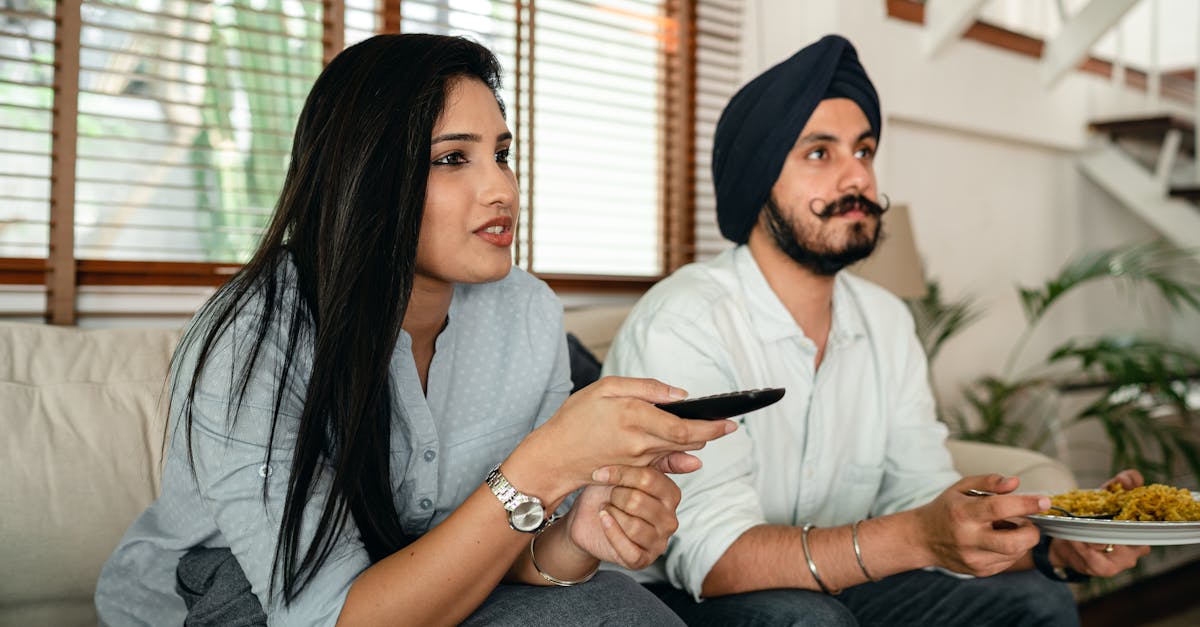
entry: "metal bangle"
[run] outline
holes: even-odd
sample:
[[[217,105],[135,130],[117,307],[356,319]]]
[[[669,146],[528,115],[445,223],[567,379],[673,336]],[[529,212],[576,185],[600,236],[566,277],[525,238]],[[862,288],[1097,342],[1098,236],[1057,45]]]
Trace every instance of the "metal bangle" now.
[[[870,574],[865,565],[859,543],[858,538],[858,528],[862,520],[858,520],[852,524],[852,542],[855,555],[858,564],[862,572],[870,583],[878,581]]]
[[[587,582],[593,578],[597,573],[599,569],[599,562],[592,571],[581,578],[574,580],[568,580],[560,579],[549,574],[542,569],[538,564],[535,553],[534,545],[537,539],[557,518],[556,516],[550,523],[544,526],[536,532],[530,540],[530,557],[532,565],[545,580],[555,585],[566,587],[573,586]]]
[[[807,523],[803,526],[801,536],[802,548],[808,568],[813,578],[823,593],[829,594],[833,594],[820,577],[815,563],[811,556],[808,541],[808,535],[810,530],[816,526],[811,523]]]

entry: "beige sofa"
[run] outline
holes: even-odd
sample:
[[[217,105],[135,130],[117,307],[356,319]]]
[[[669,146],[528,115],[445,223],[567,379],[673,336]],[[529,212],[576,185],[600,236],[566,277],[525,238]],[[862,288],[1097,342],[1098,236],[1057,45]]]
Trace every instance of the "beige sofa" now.
[[[96,624],[92,595],[101,565],[129,524],[157,494],[163,431],[165,373],[179,330],[149,328],[91,330],[0,322],[0,560],[0,626],[54,625],[59,627]],[[955,461],[962,473],[1000,472],[1020,476],[1029,491],[1058,491],[1075,485],[1070,472],[1062,465],[1036,453],[991,445],[951,442]],[[567,312],[567,327],[601,358],[627,310],[626,306],[575,309]]]

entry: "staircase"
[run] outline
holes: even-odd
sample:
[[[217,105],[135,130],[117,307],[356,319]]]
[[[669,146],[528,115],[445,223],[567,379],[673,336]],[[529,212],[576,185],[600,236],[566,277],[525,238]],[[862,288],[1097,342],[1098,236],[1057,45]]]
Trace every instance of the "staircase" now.
[[[1179,155],[1196,159],[1195,129],[1190,121],[1171,116],[1151,116],[1139,118],[1126,118],[1092,123],[1089,129],[1105,137],[1098,148],[1080,157],[1079,168],[1095,183],[1160,232],[1166,239],[1182,249],[1191,250],[1200,261],[1200,205],[1200,186],[1194,183],[1178,183],[1179,175],[1173,175]]]
[[[1057,4],[1057,28],[1046,28],[1044,14],[1023,5],[988,13],[994,3],[983,0],[887,0],[889,16],[924,24],[922,52],[931,59],[943,54],[957,39],[971,39],[1035,59],[1045,87],[1052,88],[1075,69],[1108,77],[1117,89],[1137,88],[1145,91],[1147,110],[1163,110],[1161,98],[1192,99],[1196,118],[1200,118],[1200,89],[1195,68],[1168,69],[1159,57],[1167,50],[1176,52],[1169,63],[1179,64],[1178,49],[1160,42],[1177,40],[1159,36],[1165,31],[1194,39],[1196,16],[1187,18],[1160,0],[1080,0],[1070,12],[1061,0]],[[1094,122],[1090,130],[1106,138],[1096,149],[1079,158],[1079,166],[1088,177],[1159,231],[1166,239],[1200,257],[1200,168],[1197,159],[1197,135],[1194,123],[1177,115],[1151,115]],[[1115,32],[1115,50],[1107,50],[1103,58],[1092,55],[1101,39]],[[1139,58],[1136,65],[1125,64],[1134,57],[1126,53],[1139,48],[1135,41],[1152,50],[1148,59]],[[1144,20],[1126,22],[1125,17],[1141,8]],[[985,13],[1001,21],[999,26],[982,21]],[[1040,37],[1027,36],[1025,32],[1041,32]]]

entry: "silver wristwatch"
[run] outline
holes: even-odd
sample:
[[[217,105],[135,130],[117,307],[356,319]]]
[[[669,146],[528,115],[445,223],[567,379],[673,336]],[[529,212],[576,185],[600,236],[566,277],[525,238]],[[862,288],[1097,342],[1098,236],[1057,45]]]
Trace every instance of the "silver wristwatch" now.
[[[537,533],[552,521],[546,515],[544,507],[539,497],[524,494],[516,489],[501,472],[499,464],[487,476],[486,483],[508,513],[509,526],[515,530],[527,533]]]

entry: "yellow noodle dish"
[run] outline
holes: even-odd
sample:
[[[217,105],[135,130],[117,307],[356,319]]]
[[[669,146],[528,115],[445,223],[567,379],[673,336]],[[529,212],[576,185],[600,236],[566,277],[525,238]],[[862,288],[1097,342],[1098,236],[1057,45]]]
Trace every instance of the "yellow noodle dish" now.
[[[1110,486],[1107,490],[1074,490],[1051,497],[1052,505],[1069,511],[1076,516],[1094,516],[1114,514],[1113,519],[1123,521],[1200,521],[1200,504],[1189,490],[1160,484],[1151,484],[1128,490],[1119,485]],[[1062,512],[1051,510],[1042,514],[1053,516],[1066,516]]]

